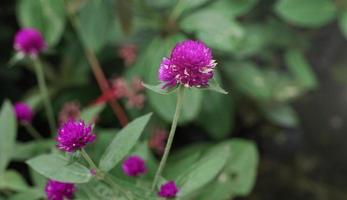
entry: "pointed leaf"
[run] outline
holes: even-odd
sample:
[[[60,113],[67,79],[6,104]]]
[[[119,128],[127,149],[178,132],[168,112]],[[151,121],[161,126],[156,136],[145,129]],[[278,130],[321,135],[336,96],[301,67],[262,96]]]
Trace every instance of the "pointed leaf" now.
[[[3,104],[1,108],[0,115],[0,177],[3,174],[11,158],[13,150],[15,144],[15,140],[17,132],[17,124],[14,112],[13,113],[13,108],[10,102],[6,100]]]
[[[181,186],[181,190],[179,194],[180,196],[184,196],[200,188],[208,183],[214,179],[223,168],[226,163],[230,151],[229,146],[225,145],[226,144],[221,144],[214,147],[205,154],[196,164],[192,165],[187,174],[183,173],[181,177],[176,181],[179,183],[185,180]]]
[[[223,94],[228,94],[228,92],[223,89],[215,79],[213,79],[209,82],[209,86],[205,89],[209,90]]]
[[[148,89],[159,94],[165,95],[170,94],[175,91],[176,91],[177,87],[176,87],[173,89],[167,90],[169,89],[163,89],[163,84],[153,85],[142,83],[143,86]]]
[[[69,165],[69,160],[62,155],[54,154],[46,154],[35,157],[31,159],[26,162],[28,165],[39,173],[48,178],[63,182],[80,183],[84,183],[89,181],[92,177],[92,176],[88,168],[76,162]]]
[[[153,113],[148,114],[143,116],[136,119],[131,122],[125,127],[120,131],[117,134],[109,145],[101,158],[99,165],[100,169],[105,171],[109,171],[119,163],[130,151],[136,144],[149,120],[152,114]]]

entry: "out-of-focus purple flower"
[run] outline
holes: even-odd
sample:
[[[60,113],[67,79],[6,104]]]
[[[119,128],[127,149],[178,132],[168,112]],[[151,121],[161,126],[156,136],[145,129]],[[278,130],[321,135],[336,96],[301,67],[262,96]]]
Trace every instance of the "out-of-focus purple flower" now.
[[[48,200],[59,200],[72,199],[75,191],[76,189],[74,185],[74,184],[69,183],[65,183],[52,180],[49,180],[46,185],[45,190],[46,195]]]
[[[147,168],[145,164],[145,162],[141,157],[134,155],[135,156],[130,156],[123,162],[122,167],[124,173],[129,176],[138,176],[143,174],[147,172]]]
[[[162,129],[155,129],[149,140],[148,145],[149,147],[155,151],[158,155],[162,155],[164,153],[166,141],[168,136],[168,132],[166,130]]]
[[[175,198],[179,190],[176,185],[174,181],[169,181],[167,182],[162,185],[161,184],[160,191],[158,192],[158,196],[165,198]]]
[[[80,116],[80,106],[79,102],[73,101],[72,102],[68,102],[64,103],[64,104],[58,115],[59,123],[60,124],[62,125],[63,124],[70,120],[77,120]]]
[[[63,125],[61,127],[58,131],[57,142],[58,142],[57,147],[62,150],[68,152],[74,152],[82,148],[88,143],[90,143],[94,141],[96,137],[96,135],[91,133],[92,129],[91,125],[85,125],[85,124],[82,120],[80,121],[74,121],[70,120]]]
[[[36,55],[43,51],[43,49],[47,46],[41,33],[37,30],[33,28],[22,28],[16,33],[14,41],[14,48],[25,55]]]
[[[119,50],[119,55],[124,61],[126,66],[129,66],[135,62],[137,55],[137,46],[134,44],[124,44]]]
[[[33,117],[33,111],[31,107],[25,103],[23,102],[19,102],[14,104],[14,109],[16,116],[17,120],[21,122],[30,123],[32,121]]]
[[[135,108],[142,109],[144,105],[144,103],[146,99],[144,95],[142,94],[137,94],[133,92],[130,92],[127,96],[128,100],[127,102],[127,106],[130,108]]]
[[[212,55],[211,49],[206,46],[203,42],[190,40],[186,40],[179,43],[173,49],[169,58],[164,58],[161,63],[159,68],[158,77],[164,84],[163,88],[172,87],[176,86],[177,84],[181,84],[187,87],[208,87],[208,82],[213,76],[213,71],[216,65],[215,60],[213,60]]]

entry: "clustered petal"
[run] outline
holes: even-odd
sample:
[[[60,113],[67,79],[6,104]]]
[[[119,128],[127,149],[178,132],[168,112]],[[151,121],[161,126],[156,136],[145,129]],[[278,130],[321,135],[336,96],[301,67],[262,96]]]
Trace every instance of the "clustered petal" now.
[[[169,58],[164,58],[161,63],[159,69],[158,76],[159,80],[165,84],[163,88],[169,87],[173,87],[178,84],[182,84],[186,87],[208,87],[208,82],[213,76],[213,71],[216,65],[215,61],[212,57],[212,53],[211,49],[206,46],[203,42],[190,40],[186,40],[179,43],[173,49]]]
[[[71,120],[62,125],[62,127],[58,130],[57,143],[58,141],[57,147],[62,150],[68,152],[74,152],[82,148],[88,143],[90,143],[94,141],[96,137],[96,135],[91,133],[92,129],[91,125],[85,125],[85,124],[82,120],[80,121],[75,121]]]
[[[23,102],[17,102],[19,103],[15,103],[14,107],[14,111],[16,115],[17,120],[23,122],[30,123],[32,121],[33,117],[33,111],[31,107],[25,103]]]
[[[135,156],[129,156],[123,163],[122,168],[124,173],[129,176],[138,176],[143,174],[147,172],[147,168],[145,164],[145,161],[139,156],[133,155]]]
[[[14,48],[25,55],[36,55],[40,53],[47,46],[41,33],[37,30],[33,28],[23,28],[16,33],[14,41]]]
[[[73,183],[65,183],[52,180],[49,180],[46,185],[45,190],[46,195],[48,200],[59,200],[72,199],[75,191],[76,189]]]
[[[178,187],[177,187],[175,182],[173,181],[169,181],[167,182],[162,185],[161,185],[159,193],[158,191],[158,196],[165,198],[175,198],[177,194],[179,191]]]

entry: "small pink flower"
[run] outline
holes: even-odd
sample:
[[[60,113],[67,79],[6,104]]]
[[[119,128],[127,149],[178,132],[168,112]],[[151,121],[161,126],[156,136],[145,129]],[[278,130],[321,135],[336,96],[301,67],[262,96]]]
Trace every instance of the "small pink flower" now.
[[[27,123],[31,123],[31,122],[33,118],[33,111],[31,107],[27,104],[23,102],[19,102],[14,104],[14,111],[16,115],[18,121]]]
[[[118,51],[120,57],[124,60],[126,66],[129,66],[135,62],[137,55],[137,46],[134,44],[127,44],[125,45],[124,45],[120,48],[119,53]]]
[[[72,101],[74,102],[68,102],[64,103],[64,104],[61,110],[60,111],[58,116],[59,122],[61,125],[65,123],[70,120],[77,120],[80,116],[80,105],[78,102]]]
[[[169,181],[165,183],[166,184],[161,185],[160,190],[158,193],[159,198],[160,197],[167,198],[175,198],[177,194],[179,191],[179,190],[174,181]]]
[[[147,172],[147,168],[145,164],[145,161],[140,157],[135,155],[133,156],[129,156],[123,163],[122,168],[124,173],[129,176],[138,176],[143,174]]]
[[[35,56],[43,51],[43,49],[47,46],[45,42],[43,37],[39,31],[33,28],[22,28],[16,33],[14,41],[14,48],[25,55],[31,55]]]
[[[127,106],[130,108],[135,108],[142,109],[144,105],[145,100],[145,96],[142,94],[129,93],[127,96],[128,100],[127,102]]]
[[[144,87],[142,83],[142,79],[139,77],[135,76],[134,78],[133,76],[131,87],[134,91],[134,92],[138,93],[136,92],[140,92],[144,90]]]
[[[127,96],[129,92],[129,90],[128,86],[126,82],[123,78],[117,78],[112,81],[112,85],[113,91],[115,95],[117,98],[121,98]]]
[[[59,200],[72,199],[74,194],[76,190],[75,185],[71,183],[65,183],[52,180],[49,180],[46,185],[45,188],[45,192],[48,200]]]
[[[60,150],[68,152],[74,152],[82,148],[89,143],[93,142],[95,140],[96,136],[96,135],[91,133],[92,129],[92,128],[89,124],[88,126],[82,121],[74,121],[70,120],[63,125],[61,127],[58,131],[57,142],[58,142],[57,146]]]

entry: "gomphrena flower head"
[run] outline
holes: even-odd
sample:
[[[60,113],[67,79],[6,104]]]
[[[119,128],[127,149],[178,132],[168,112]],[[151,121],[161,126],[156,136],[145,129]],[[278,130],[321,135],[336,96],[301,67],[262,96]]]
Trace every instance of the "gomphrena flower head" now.
[[[179,190],[174,181],[169,181],[167,182],[162,185],[161,184],[160,191],[158,192],[158,196],[165,198],[175,198]]]
[[[212,53],[211,49],[206,46],[203,42],[190,40],[186,40],[179,43],[173,49],[169,58],[164,58],[160,65],[158,76],[159,80],[165,84],[163,88],[176,86],[178,84],[182,84],[186,87],[208,87],[208,82],[213,76],[213,69],[215,68],[216,64],[212,57]]]
[[[82,148],[88,143],[90,143],[94,141],[96,137],[97,136],[91,133],[92,129],[91,125],[86,125],[82,120],[80,121],[69,120],[69,121],[62,125],[60,129],[58,130],[57,143],[58,141],[57,147],[62,150],[68,152],[74,152]]]
[[[32,121],[33,117],[33,111],[31,107],[27,104],[23,102],[19,102],[14,104],[14,111],[16,115],[17,120],[21,122],[30,123]]]
[[[143,174],[147,172],[147,168],[145,164],[145,161],[139,156],[133,155],[135,156],[130,156],[123,162],[122,167],[124,173],[129,176],[138,176]]]
[[[45,190],[46,195],[48,200],[59,200],[72,199],[75,191],[76,190],[74,184],[70,183],[64,183],[52,180],[49,180],[46,185]]]
[[[25,55],[36,55],[43,51],[43,49],[47,46],[41,33],[37,30],[33,28],[22,28],[16,33],[14,41],[14,48]]]

